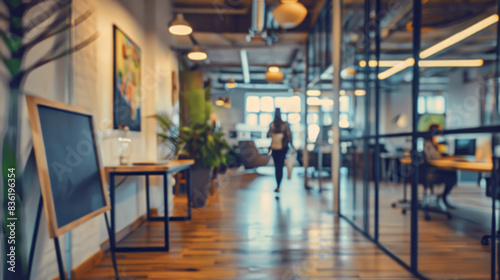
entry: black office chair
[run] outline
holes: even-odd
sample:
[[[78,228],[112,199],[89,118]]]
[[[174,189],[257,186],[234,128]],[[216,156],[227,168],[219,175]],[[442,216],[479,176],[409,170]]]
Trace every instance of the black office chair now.
[[[420,165],[419,170],[420,183],[424,185],[424,196],[422,201],[418,206],[424,211],[426,220],[430,220],[430,213],[433,213],[445,215],[448,219],[452,219],[452,214],[440,208],[437,199],[434,203],[429,199],[434,196],[434,185],[437,183],[432,181],[432,177],[434,172],[440,172],[436,168],[429,165],[425,159],[425,156],[423,156],[423,163]]]
[[[448,219],[452,219],[452,214],[440,208],[436,201],[431,201],[431,198],[434,194],[434,185],[438,182],[433,182],[432,177],[433,172],[440,172],[436,168],[429,165],[424,154],[420,152],[417,157],[412,157],[412,164],[412,165],[416,164],[413,161],[418,160],[419,162],[419,174],[418,178],[419,184],[422,184],[424,188],[424,194],[422,200],[418,200],[418,210],[424,211],[425,218],[428,222],[431,218],[430,213],[433,213],[445,215]],[[402,209],[402,213],[405,214],[412,207],[407,206]],[[410,175],[414,177],[414,173]]]

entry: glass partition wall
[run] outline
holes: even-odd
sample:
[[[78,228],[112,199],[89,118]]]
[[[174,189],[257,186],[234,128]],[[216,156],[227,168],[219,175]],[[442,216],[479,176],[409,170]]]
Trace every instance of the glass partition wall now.
[[[331,99],[332,92],[339,91],[339,110],[322,111],[320,106],[312,107],[307,121],[326,120],[325,114],[338,114],[339,124],[331,124],[341,129],[340,142],[334,144],[334,151],[340,154],[340,172],[339,194],[341,201],[338,214],[403,266],[421,279],[498,279],[498,238],[488,239],[488,235],[495,236],[498,228],[498,197],[496,187],[499,183],[497,157],[500,152],[498,137],[500,133],[499,100],[499,70],[498,1],[425,1],[351,0],[342,2],[341,69],[332,69],[331,56],[319,57],[316,50],[325,48],[329,52],[337,46],[325,45],[331,42],[332,31],[331,3],[327,0],[326,15],[319,18],[308,39],[307,79],[308,89],[320,88],[322,99]],[[340,88],[332,89],[317,81],[332,79],[332,71],[340,71]],[[315,148],[315,143],[311,143],[311,150]]]

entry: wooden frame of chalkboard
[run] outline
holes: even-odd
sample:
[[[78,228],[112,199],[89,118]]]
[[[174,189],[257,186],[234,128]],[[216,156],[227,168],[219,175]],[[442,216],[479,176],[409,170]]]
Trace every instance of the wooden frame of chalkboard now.
[[[55,238],[67,232],[93,218],[111,209],[106,187],[105,182],[105,176],[99,151],[99,147],[95,131],[95,126],[92,115],[79,107],[31,96],[26,96],[26,98],[32,131],[33,143],[43,199],[45,212],[47,219],[50,237]],[[39,108],[47,108],[61,111],[67,113],[80,115],[88,118],[90,122],[90,134],[97,163],[98,172],[102,191],[102,197],[104,201],[104,206],[87,213],[76,219],[59,226],[56,214],[56,208],[52,189],[46,150],[46,144],[51,144],[44,142],[41,119],[40,118]],[[64,149],[64,147],[59,148]]]

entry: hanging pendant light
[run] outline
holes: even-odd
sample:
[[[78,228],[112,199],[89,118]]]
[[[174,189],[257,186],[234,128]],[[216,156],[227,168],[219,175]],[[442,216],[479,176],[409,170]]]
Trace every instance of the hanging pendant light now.
[[[182,14],[177,14],[175,19],[169,24],[169,28],[168,29],[171,34],[179,36],[184,36],[188,35],[192,33],[192,28],[189,24],[184,18]]]
[[[276,7],[272,12],[274,18],[283,29],[289,29],[297,27],[305,18],[307,14],[307,9],[300,3],[296,0],[281,0],[281,4]]]
[[[266,79],[269,83],[281,83],[284,77],[284,74],[280,71],[279,67],[273,66],[272,66],[268,68],[268,70],[265,75]]]
[[[215,105],[218,106],[223,106],[225,103],[224,99],[222,98],[224,97],[220,97],[215,101]]]
[[[226,97],[224,101],[224,105],[223,105],[224,107],[229,109],[230,107],[231,109],[231,102],[230,97]]]
[[[204,60],[207,58],[207,53],[201,50],[199,46],[197,45],[195,45],[192,51],[188,53],[187,57],[191,60],[195,61],[199,61]]]
[[[237,84],[233,78],[230,78],[226,81],[225,86],[226,90],[235,88],[236,86],[237,88]]]

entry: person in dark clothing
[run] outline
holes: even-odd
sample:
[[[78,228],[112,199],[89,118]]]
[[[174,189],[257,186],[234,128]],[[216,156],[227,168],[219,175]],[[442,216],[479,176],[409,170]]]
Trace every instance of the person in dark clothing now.
[[[429,166],[427,170],[426,179],[429,184],[439,184],[444,183],[445,187],[443,192],[438,198],[449,208],[456,208],[448,202],[448,196],[457,183],[457,175],[456,171],[439,169],[435,167]],[[439,126],[435,124],[430,126],[429,130],[432,135],[425,137],[424,146],[424,153],[427,161],[432,160],[439,160],[444,158],[438,150],[438,143],[436,139],[436,135],[439,130]]]
[[[288,150],[289,144],[295,150],[293,146],[291,132],[290,127],[288,123],[282,120],[281,116],[281,112],[278,107],[275,112],[275,117],[273,121],[270,125],[270,128],[267,137],[271,137],[272,139],[271,147],[272,155],[275,167],[275,174],[277,186],[274,192],[279,192],[281,183],[283,176],[283,169],[285,160]]]

